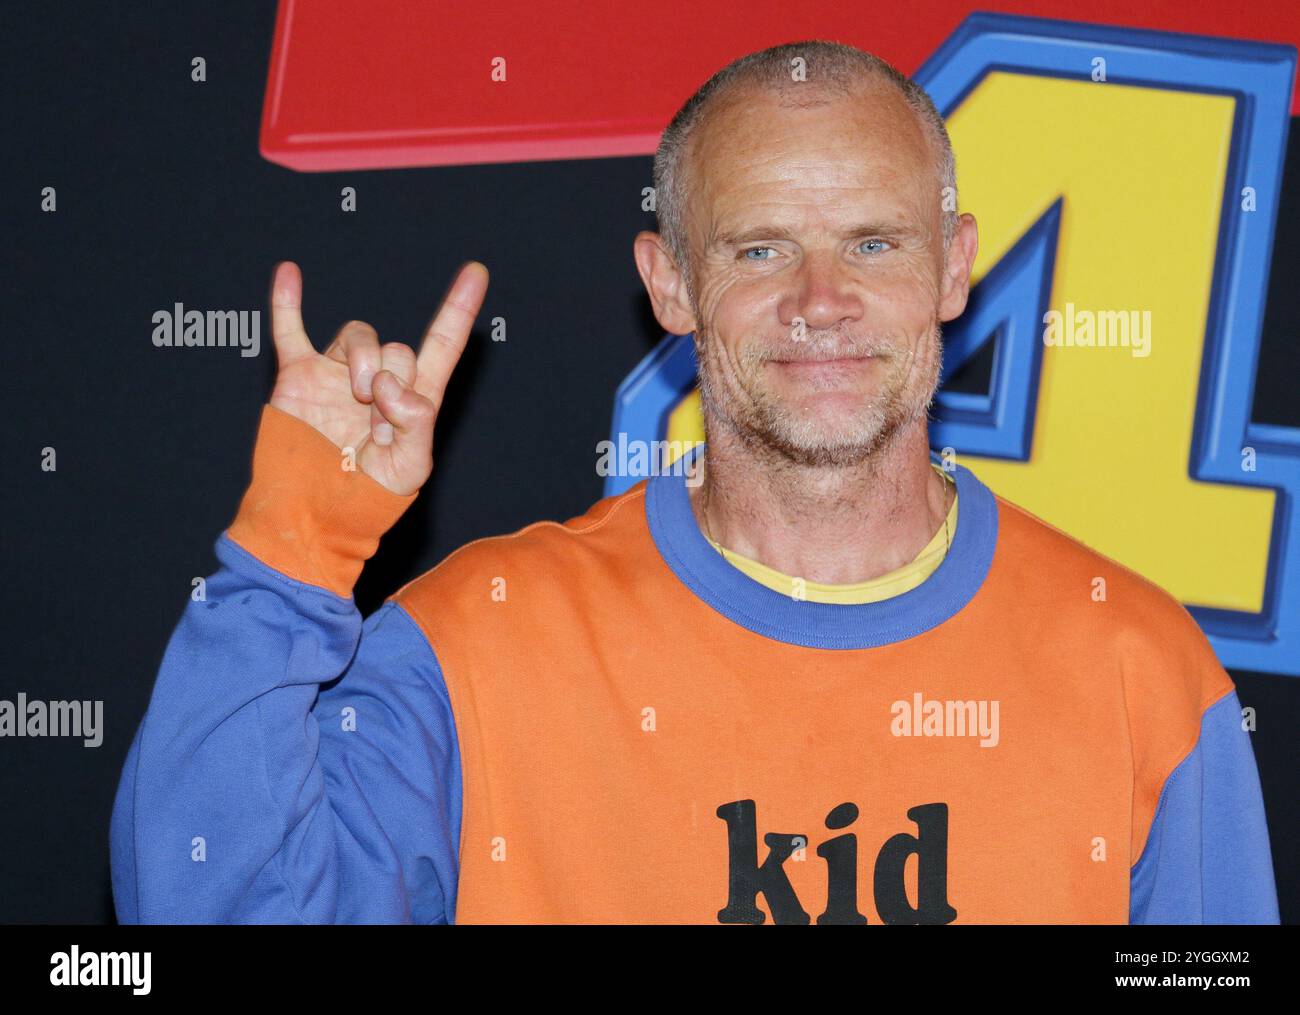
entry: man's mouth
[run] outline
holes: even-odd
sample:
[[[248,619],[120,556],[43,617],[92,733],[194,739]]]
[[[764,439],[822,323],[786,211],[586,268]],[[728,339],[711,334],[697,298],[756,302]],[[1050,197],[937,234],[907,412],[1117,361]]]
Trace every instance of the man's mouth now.
[[[832,353],[821,356],[803,357],[791,357],[773,358],[771,362],[787,365],[825,365],[850,364],[875,359],[876,355],[869,353],[859,353],[851,355]]]
[[[802,346],[798,344],[782,348],[768,360],[784,366],[853,365],[880,358],[889,352],[886,346],[842,345],[809,343]]]
[[[875,375],[877,356],[862,354],[848,356],[840,355],[821,358],[775,359],[768,361],[786,381],[801,386],[810,385],[819,390],[835,389],[846,386],[854,389]]]

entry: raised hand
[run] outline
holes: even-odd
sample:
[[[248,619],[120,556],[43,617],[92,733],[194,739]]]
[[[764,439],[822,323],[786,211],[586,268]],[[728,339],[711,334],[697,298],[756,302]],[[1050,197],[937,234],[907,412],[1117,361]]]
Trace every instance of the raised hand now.
[[[376,330],[359,320],[346,323],[323,354],[316,352],[304,329],[301,313],[303,280],[297,264],[282,261],[275,270],[271,298],[271,328],[278,361],[278,373],[270,404],[309,424],[342,449],[352,447],[361,470],[392,492],[404,495],[417,491],[431,475],[433,430],[450,375],[464,350],[474,321],[486,294],[488,270],[473,260],[462,267],[425,334],[418,355],[410,346],[399,343],[380,344]]]

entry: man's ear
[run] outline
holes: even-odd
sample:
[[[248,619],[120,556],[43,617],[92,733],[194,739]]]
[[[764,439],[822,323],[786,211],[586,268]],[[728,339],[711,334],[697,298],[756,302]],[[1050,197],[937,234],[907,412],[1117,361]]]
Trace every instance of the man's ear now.
[[[949,246],[942,279],[939,309],[939,319],[945,323],[959,317],[966,307],[969,293],[971,272],[978,249],[978,230],[975,218],[969,213],[963,213],[960,217],[952,240]]]
[[[696,322],[691,307],[685,279],[659,234],[652,231],[642,231],[634,238],[634,258],[640,275],[651,301],[654,314],[658,322],[668,333],[682,335],[695,332]]]

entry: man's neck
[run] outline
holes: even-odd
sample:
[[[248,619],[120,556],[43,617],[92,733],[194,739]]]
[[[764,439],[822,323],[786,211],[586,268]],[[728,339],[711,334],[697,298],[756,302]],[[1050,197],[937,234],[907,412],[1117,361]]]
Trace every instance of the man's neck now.
[[[826,584],[847,584],[868,581],[911,562],[943,525],[951,500],[949,487],[930,465],[927,430],[924,419],[905,430],[867,461],[847,467],[804,467],[770,449],[745,442],[722,427],[710,428],[703,482],[690,490],[692,508],[703,533],[726,548],[788,575]]]

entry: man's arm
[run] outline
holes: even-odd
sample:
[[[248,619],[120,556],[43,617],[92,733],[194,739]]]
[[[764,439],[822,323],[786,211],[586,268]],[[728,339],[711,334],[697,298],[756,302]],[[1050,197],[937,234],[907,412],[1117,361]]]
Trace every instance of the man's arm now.
[[[110,836],[115,904],[121,922],[441,922],[454,918],[460,812],[459,761],[450,706],[433,651],[405,611],[391,601],[363,624],[351,593],[362,566],[432,473],[433,428],[449,380],[486,291],[487,271],[474,261],[460,270],[419,348],[380,343],[373,327],[349,321],[324,353],[316,352],[302,325],[300,270],[287,261],[277,267],[271,297],[278,377],[259,430],[251,482],[234,523],[216,546],[222,568],[207,581],[203,599],[190,602],[169,644],[149,705],[129,751],[116,796]]]
[[[1233,690],[1205,710],[1197,744],[1166,780],[1143,853],[1131,871],[1130,924],[1277,924],[1279,917],[1270,847],[1256,763],[1248,732],[1243,729],[1239,699]]]
[[[130,749],[114,808],[111,845],[115,903],[121,922],[451,922],[454,912],[460,801],[459,760],[450,706],[433,651],[408,615],[390,601],[363,623],[352,599],[273,569],[261,557],[276,557],[292,570],[353,581],[382,534],[412,499],[391,494],[362,474],[341,471],[333,448],[309,426],[267,407],[255,455],[254,478],[236,522],[215,547],[222,567],[207,580],[203,601],[190,601],[166,652],[149,708]],[[328,535],[309,531],[341,510]]]

